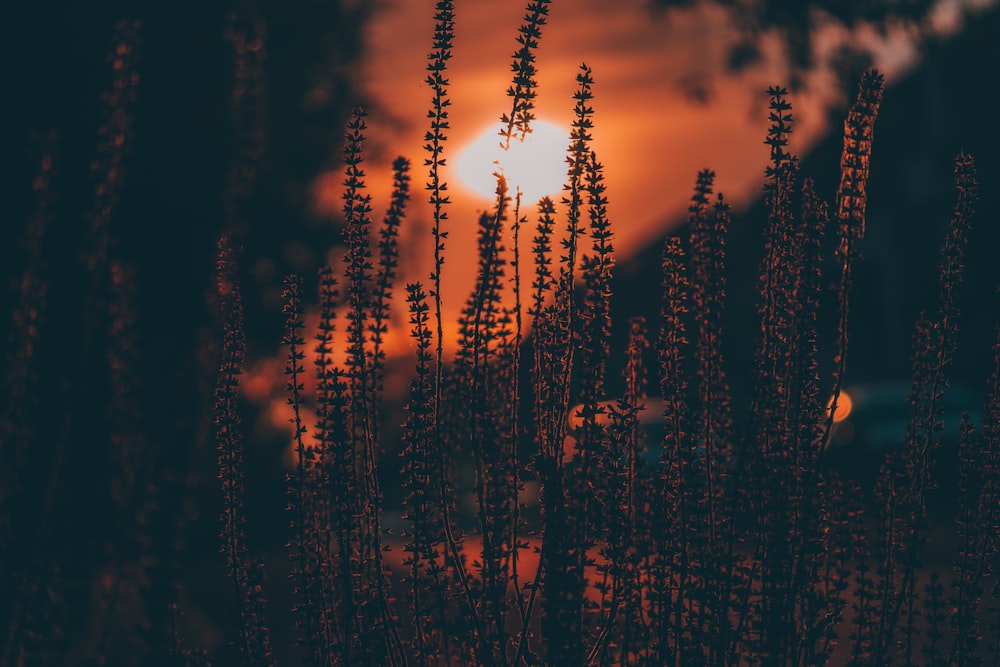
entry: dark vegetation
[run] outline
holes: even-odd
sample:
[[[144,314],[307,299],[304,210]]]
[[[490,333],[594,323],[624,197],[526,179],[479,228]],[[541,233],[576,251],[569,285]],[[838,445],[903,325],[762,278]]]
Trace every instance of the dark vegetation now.
[[[408,160],[395,161],[393,199],[377,222],[365,184],[366,113],[358,108],[348,122],[344,155],[344,263],[318,273],[318,329],[306,328],[304,277],[290,275],[284,283],[286,378],[297,464],[286,480],[292,600],[283,600],[265,573],[289,569],[259,557],[240,381],[248,355],[241,216],[252,194],[259,143],[254,132],[241,134],[226,185],[224,219],[215,247],[216,273],[204,308],[213,315],[188,363],[208,370],[179,390],[175,378],[158,385],[150,372],[166,372],[135,326],[145,300],[136,266],[119,255],[111,231],[132,146],[142,23],[120,22],[112,49],[113,88],[104,101],[92,204],[81,246],[85,280],[71,329],[47,297],[55,268],[46,245],[58,212],[59,137],[38,136],[33,209],[23,234],[0,416],[0,643],[0,664],[275,664],[274,631],[294,633],[298,646],[281,663],[360,665],[653,665],[996,664],[1000,658],[1000,590],[993,575],[1000,527],[1000,342],[973,351],[988,380],[979,421],[965,415],[957,448],[942,447],[943,397],[956,353],[965,258],[979,196],[974,159],[961,153],[953,161],[953,205],[936,263],[936,298],[916,320],[910,355],[909,424],[867,488],[826,461],[826,444],[851,361],[853,311],[883,84],[878,72],[865,73],[845,119],[836,191],[828,202],[787,147],[795,121],[786,89],[769,89],[763,256],[756,270],[756,309],[747,378],[732,378],[724,346],[732,214],[709,169],[696,175],[686,234],[667,238],[659,252],[659,272],[643,293],[659,295],[657,317],[614,321],[615,256],[602,164],[591,148],[593,77],[580,68],[565,189],[559,201],[543,199],[533,221],[499,175],[495,207],[479,217],[478,271],[459,323],[459,351],[450,359],[444,348],[440,285],[447,277],[448,191],[442,177],[450,121],[447,70],[453,38],[452,2],[439,1],[426,79],[431,92],[423,179],[413,183]],[[205,584],[181,570],[200,508],[189,506],[209,459],[202,444],[217,445],[221,552],[229,582]],[[511,104],[500,141],[516,141],[530,130],[536,93],[534,55],[548,12],[548,1],[529,2],[512,62]],[[388,442],[385,393],[390,302],[405,298],[414,355],[400,441]],[[416,191],[431,199],[435,268],[428,280],[398,286],[399,234]],[[251,22],[230,27],[237,67],[234,110],[253,99],[263,25]],[[212,618],[191,618],[184,582],[209,586],[225,599]],[[947,484],[950,516],[935,515],[939,471],[950,460],[957,473]],[[402,489],[402,531],[387,531],[390,483]],[[648,410],[662,411],[660,439],[644,438]],[[215,654],[195,648],[215,632],[225,635]]]

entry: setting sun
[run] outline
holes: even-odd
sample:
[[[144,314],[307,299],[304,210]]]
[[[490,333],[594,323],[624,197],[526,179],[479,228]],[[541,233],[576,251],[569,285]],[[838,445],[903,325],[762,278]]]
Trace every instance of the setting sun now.
[[[504,151],[500,144],[499,126],[485,130],[461,150],[455,162],[459,183],[481,197],[493,199],[496,191],[496,181],[493,174],[500,167],[507,178],[511,194],[520,187],[523,203],[533,203],[542,197],[559,191],[566,177],[565,155],[570,140],[568,131],[550,122],[536,120],[532,125],[532,131],[523,142],[512,140],[509,151]]]

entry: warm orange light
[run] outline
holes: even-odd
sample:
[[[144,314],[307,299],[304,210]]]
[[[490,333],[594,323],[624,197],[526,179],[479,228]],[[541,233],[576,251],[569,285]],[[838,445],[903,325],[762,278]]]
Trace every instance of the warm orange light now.
[[[845,392],[841,392],[837,400],[836,408],[833,416],[834,422],[840,422],[846,419],[850,415],[852,408],[852,401],[849,395]],[[831,404],[832,406],[833,399],[831,399]]]
[[[486,130],[462,149],[454,163],[459,182],[466,188],[478,195],[490,199],[495,198],[497,185],[494,173],[501,169],[506,178],[511,197],[519,187],[524,205],[534,203],[544,196],[559,192],[566,178],[567,169],[565,159],[570,140],[568,131],[548,121],[535,120],[525,140],[512,139],[509,150],[503,151],[498,126]]]

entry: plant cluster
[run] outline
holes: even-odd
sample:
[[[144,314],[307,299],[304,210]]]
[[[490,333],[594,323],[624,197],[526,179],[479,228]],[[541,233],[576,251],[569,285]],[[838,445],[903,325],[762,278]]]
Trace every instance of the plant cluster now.
[[[435,240],[434,301],[419,282],[406,285],[410,332],[417,353],[400,450],[407,530],[402,534],[403,572],[387,570],[382,554],[377,415],[383,324],[397,248],[388,242],[404,215],[405,189],[400,178],[379,238],[381,276],[373,282],[368,226],[371,209],[361,170],[364,111],[357,111],[347,133],[345,189],[348,357],[342,369],[328,355],[335,293],[324,287],[316,374],[321,384],[318,452],[305,449],[301,439],[301,297],[297,277],[288,282],[288,383],[299,459],[291,492],[302,636],[314,664],[650,665],[731,664],[979,664],[986,652],[981,591],[997,548],[994,460],[999,450],[992,422],[978,435],[967,417],[962,430],[959,551],[954,576],[934,573],[925,585],[919,554],[928,537],[926,499],[942,424],[940,403],[957,327],[956,297],[977,189],[971,156],[956,157],[957,202],[942,254],[937,311],[918,322],[913,354],[912,418],[903,451],[889,455],[880,472],[876,510],[857,502],[858,489],[822,462],[846,372],[852,271],[865,230],[866,191],[875,120],[884,89],[881,74],[867,72],[845,122],[840,186],[830,207],[787,149],[794,121],[785,89],[771,87],[765,198],[769,213],[759,285],[754,391],[747,427],[736,429],[721,342],[730,211],[709,169],[699,173],[689,209],[690,239],[668,238],[663,249],[661,322],[652,341],[642,319],[630,322],[621,396],[609,394],[611,305],[615,259],[602,165],[591,148],[593,77],[586,65],[580,69],[563,198],[541,200],[533,239],[529,345],[523,345],[519,230],[528,222],[502,174],[498,174],[495,206],[480,216],[476,280],[459,319],[459,349],[452,360],[443,359],[440,291],[448,200],[440,173],[447,130],[447,77],[453,16],[450,2],[441,2],[429,69],[433,100],[427,146]],[[530,4],[514,61],[513,107],[500,138],[507,143],[530,130],[534,56],[545,3]],[[826,285],[823,269],[827,233],[836,235],[838,330],[833,377],[821,378],[817,326]],[[662,442],[650,442],[639,423],[652,385],[664,405]],[[539,487],[539,520],[526,520],[522,500],[526,479]],[[457,507],[463,484],[470,484],[475,506],[470,526]],[[328,377],[342,380],[333,396]]]
[[[344,254],[342,272],[330,265],[319,271],[318,326],[307,332],[302,277],[289,275],[284,284],[285,377],[296,465],[286,478],[295,623],[305,665],[658,665],[979,665],[1000,660],[1000,585],[993,575],[1000,537],[1000,336],[981,425],[965,415],[957,454],[941,448],[943,394],[956,346],[964,255],[978,195],[973,158],[955,157],[956,204],[940,255],[938,299],[916,324],[912,357],[911,417],[901,451],[889,453],[879,473],[874,506],[861,501],[862,489],[823,462],[847,370],[850,303],[865,214],[873,134],[884,85],[882,75],[868,71],[845,121],[840,185],[832,202],[825,201],[787,146],[794,122],[785,88],[770,88],[765,249],[759,272],[754,387],[747,423],[736,420],[722,344],[731,210],[710,169],[697,174],[688,215],[689,238],[669,237],[663,243],[659,322],[630,319],[623,368],[613,368],[611,342],[615,249],[602,164],[592,148],[594,77],[586,65],[579,69],[563,196],[538,202],[531,240],[532,280],[522,287],[521,231],[529,224],[519,194],[498,173],[495,204],[478,218],[478,270],[458,322],[459,350],[446,359],[441,295],[450,204],[443,176],[450,106],[447,72],[454,35],[453,2],[440,0],[426,78],[432,97],[426,141],[427,193],[433,214],[434,265],[428,281],[397,286],[398,237],[412,192],[409,160],[397,159],[389,208],[377,225],[365,180],[366,113],[357,108],[348,126],[344,152]],[[219,537],[235,596],[237,643],[246,665],[274,665],[264,561],[250,557],[245,439],[239,387],[247,353],[238,245],[225,235],[219,239],[214,300],[222,321],[214,399],[214,432],[223,505]],[[12,391],[0,414],[0,567],[28,573],[17,583],[5,574],[1,665],[53,662],[42,626],[61,624],[57,585],[16,555],[6,536],[21,517],[12,511],[33,407],[31,351],[45,294],[42,263],[32,260],[19,287],[7,376]],[[132,302],[128,270],[108,260],[106,229],[128,140],[134,25],[122,28],[108,123],[86,262],[96,280],[89,298],[109,298],[108,361],[116,399],[110,440],[120,461],[142,459],[141,442],[131,435]],[[387,443],[383,421],[390,303],[404,296],[414,357],[400,443]],[[500,138],[507,145],[529,134],[536,91],[534,60],[549,2],[529,2],[513,61],[512,106]],[[931,532],[928,502],[940,459],[957,456],[957,551],[951,572],[926,567],[922,560]],[[147,522],[164,498],[135,480],[124,462],[112,480],[119,519],[135,529],[140,556],[156,541]],[[827,236],[834,240],[837,335],[832,377],[821,374],[818,322],[828,283]],[[24,241],[32,258],[49,216],[52,157],[46,150],[34,185],[40,203]],[[404,531],[397,537],[386,531],[382,483],[386,465],[398,467],[404,496]],[[107,639],[127,577],[143,591],[154,560],[133,572],[118,571],[93,636]],[[165,643],[172,664],[211,664],[205,652],[189,649],[174,620]],[[252,178],[252,156],[242,154],[230,182],[235,202]],[[652,405],[659,406],[662,438],[643,433]],[[67,466],[57,458],[48,484],[58,486]],[[44,522],[33,533],[41,554],[48,535]],[[528,512],[529,485],[538,490],[536,511]],[[96,638],[87,655],[100,656],[104,645]],[[613,391],[611,374],[620,372],[622,392]],[[306,420],[306,403],[315,405],[316,422]]]

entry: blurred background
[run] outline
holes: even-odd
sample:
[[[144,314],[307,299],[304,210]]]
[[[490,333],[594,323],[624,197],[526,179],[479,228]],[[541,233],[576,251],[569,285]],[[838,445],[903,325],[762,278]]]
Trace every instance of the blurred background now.
[[[8,345],[6,370],[30,359],[31,387],[7,386],[2,456],[19,480],[0,496],[12,517],[1,540],[0,626],[15,629],[26,590],[32,607],[70,618],[88,611],[137,554],[154,554],[155,592],[130,622],[120,612],[93,616],[100,627],[35,619],[41,639],[74,664],[104,653],[107,664],[132,664],[141,657],[111,639],[113,624],[135,623],[147,637],[167,633],[170,601],[178,600],[186,642],[216,652],[222,665],[235,657],[231,594],[216,538],[220,506],[210,414],[220,328],[213,293],[215,239],[226,232],[242,247],[241,272],[250,346],[245,383],[251,549],[268,564],[272,630],[279,656],[293,651],[284,503],[289,434],[283,403],[281,281],[290,271],[302,274],[312,295],[318,267],[341,258],[340,165],[345,119],[357,104],[370,111],[366,170],[377,221],[388,204],[391,161],[402,154],[413,162],[413,198],[403,230],[400,284],[428,278],[431,244],[422,147],[431,92],[422,80],[433,31],[433,2],[249,1],[135,6],[125,3],[23,3],[1,26],[7,120],[1,129],[4,210],[0,233],[1,312],[15,314],[28,268],[44,288],[30,351]],[[738,400],[749,392],[757,268],[762,252],[767,86],[788,85],[796,121],[792,147],[823,196],[832,199],[837,187],[842,122],[861,71],[873,65],[888,74],[888,87],[876,127],[869,193],[868,230],[857,275],[848,384],[906,383],[912,326],[921,308],[933,306],[937,259],[953,200],[952,159],[959,150],[975,154],[983,195],[969,250],[959,353],[952,376],[977,400],[985,383],[996,312],[1000,138],[995,114],[1000,73],[1000,9],[991,1],[811,2],[753,0],[555,1],[538,50],[538,117],[564,128],[571,118],[575,74],[583,61],[594,70],[595,149],[605,165],[617,254],[614,350],[622,350],[629,315],[657,318],[660,245],[665,234],[684,233],[685,211],[698,169],[711,167],[736,213],[729,240],[726,340],[731,382]],[[471,281],[475,220],[492,203],[468,185],[475,178],[454,168],[460,155],[506,112],[510,62],[523,9],[519,3],[471,2],[457,8],[454,57],[450,62],[451,130],[446,149],[451,197],[444,307],[453,320]],[[129,297],[88,298],[95,274],[84,261],[100,170],[92,169],[113,68],[107,57],[118,19],[140,18],[135,91],[118,196],[108,219],[105,287],[112,293],[111,266],[126,275]],[[34,246],[29,242],[38,200],[31,186],[45,150],[53,155],[49,223]],[[136,445],[135,496],[122,496],[113,433],[129,428]],[[113,348],[127,340],[128,395],[117,395]],[[135,543],[136,497],[152,503],[142,517],[153,543]],[[392,353],[401,378],[410,364],[404,331]],[[389,384],[391,408],[405,400],[398,380]],[[2,326],[14,342],[17,326],[6,316]],[[109,325],[125,321],[127,335]]]

